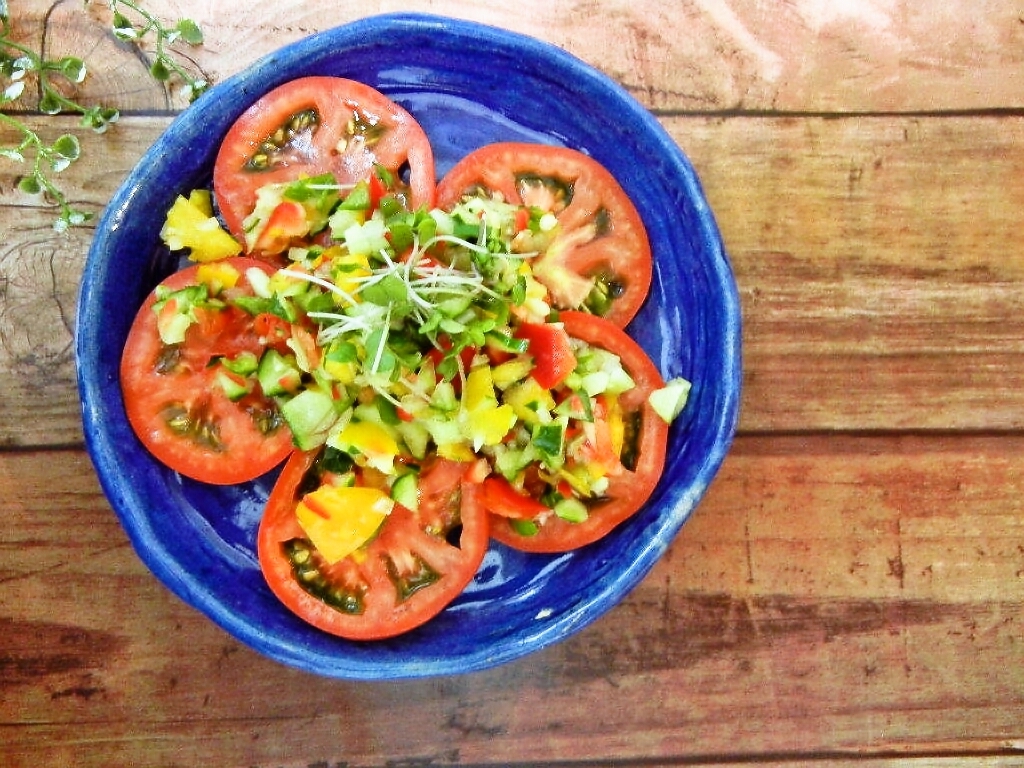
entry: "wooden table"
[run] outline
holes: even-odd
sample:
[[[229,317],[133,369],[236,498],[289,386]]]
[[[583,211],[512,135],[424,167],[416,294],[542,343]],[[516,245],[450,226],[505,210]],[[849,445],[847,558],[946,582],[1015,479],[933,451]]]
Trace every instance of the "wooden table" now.
[[[491,671],[439,679],[377,684],[331,681],[286,668],[247,649],[169,593],[141,564],[105,500],[83,447],[71,336],[78,283],[93,230],[87,226],[55,234],[52,209],[13,189],[20,167],[0,160],[0,763],[6,766],[257,766],[593,764],[638,765],[793,763],[933,765],[964,758],[990,765],[1024,764],[1024,207],[1024,10],[1009,0],[766,3],[755,0],[620,0],[597,2],[411,0],[400,9],[449,14],[525,32],[569,50],[619,81],[655,113],[695,164],[720,224],[741,291],[745,326],[745,386],[739,436],[709,494],[658,566],[622,605],[567,642]],[[147,78],[144,61],[110,37],[106,5],[70,0],[10,3],[20,38],[54,55],[75,51],[93,67],[82,93],[120,105],[124,117],[107,135],[83,134],[82,160],[60,177],[75,204],[98,214],[134,163],[183,105]],[[185,52],[215,82],[279,45],[399,4],[287,0],[247,3],[176,0],[153,8],[197,20],[207,35],[204,47]],[[76,116],[21,117],[51,139],[77,125]]]

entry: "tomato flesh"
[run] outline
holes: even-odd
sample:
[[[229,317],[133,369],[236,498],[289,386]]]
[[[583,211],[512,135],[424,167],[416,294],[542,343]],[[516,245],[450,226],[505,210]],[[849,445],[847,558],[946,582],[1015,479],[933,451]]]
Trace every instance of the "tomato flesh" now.
[[[272,492],[259,528],[257,547],[262,571],[271,590],[297,616],[322,630],[352,640],[376,640],[407,632],[438,614],[470,583],[481,563],[489,541],[489,521],[481,500],[480,485],[467,480],[467,464],[438,459],[423,468],[419,482],[419,505],[415,511],[397,503],[374,538],[360,550],[331,565],[320,557],[301,529],[295,511],[300,499],[323,482],[330,482],[329,475],[314,474],[322,452],[296,453],[287,463]],[[359,483],[373,483],[375,478],[361,475]]]
[[[216,377],[224,371],[214,362],[248,352],[258,356],[267,345],[256,329],[254,317],[232,306],[221,310],[196,307],[197,322],[189,328],[182,343],[169,345],[161,341],[154,309],[158,294],[152,292],[139,311],[128,335],[121,362],[120,379],[129,423],[146,448],[165,465],[187,477],[213,484],[235,484],[254,479],[281,463],[293,449],[291,434],[273,401],[254,391],[232,401]],[[243,275],[233,292],[239,294],[251,293],[243,274],[248,268],[270,269],[264,262],[238,256],[225,262]],[[161,284],[174,291],[197,283],[198,265],[174,273]]]
[[[657,414],[648,401],[650,393],[664,385],[661,375],[641,347],[621,329],[608,320],[581,312],[562,312],[560,318],[568,335],[618,355],[624,368],[637,385],[619,396],[618,403],[628,422],[636,425],[630,437],[630,447],[621,454],[610,450],[611,442],[601,402],[595,410],[595,422],[592,442],[585,444],[588,459],[617,465],[609,475],[609,485],[600,498],[587,501],[587,518],[581,522],[567,521],[547,509],[529,517],[517,516],[533,523],[525,528],[508,518],[514,517],[493,509],[491,534],[494,539],[519,550],[550,553],[571,550],[597,541],[641,508],[654,491],[664,467],[669,426]]]
[[[376,164],[399,176],[407,172],[407,195],[410,208],[433,205],[435,180],[433,153],[427,136],[411,114],[372,87],[343,78],[321,76],[300,78],[273,89],[255,102],[234,123],[223,140],[214,167],[213,184],[218,206],[228,229],[240,242],[244,242],[244,220],[255,208],[257,190],[262,186],[293,181],[303,176],[315,176],[329,171],[340,185],[374,180]]]
[[[532,262],[534,274],[548,289],[556,309],[585,309],[623,327],[637,314],[649,291],[654,268],[646,230],[634,205],[616,180],[602,165],[580,152],[567,148],[525,143],[495,143],[474,151],[457,163],[437,185],[437,206],[448,210],[468,194],[498,194],[509,203],[541,208],[557,216],[559,232],[543,254]]]

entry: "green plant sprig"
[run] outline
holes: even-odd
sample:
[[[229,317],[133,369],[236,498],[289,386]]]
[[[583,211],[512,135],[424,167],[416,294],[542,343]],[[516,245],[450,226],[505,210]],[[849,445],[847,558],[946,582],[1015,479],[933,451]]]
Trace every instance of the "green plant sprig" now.
[[[180,19],[171,27],[167,27],[154,15],[132,0],[109,0],[109,5],[113,12],[113,30],[118,39],[141,47],[142,42],[152,37],[154,57],[149,70],[152,77],[159,82],[165,83],[175,76],[184,84],[188,99],[191,103],[209,88],[209,82],[201,77],[196,77],[173,56],[168,46],[180,40],[191,46],[203,45],[204,37],[201,28],[191,19]]]
[[[57,76],[72,84],[82,83],[87,74],[86,64],[81,59],[69,56],[54,60],[47,59],[31,49],[12,40],[10,23],[5,2],[0,7],[0,72],[6,83],[0,95],[0,110],[22,98],[28,76],[34,74],[38,80],[40,93],[39,110],[48,115],[68,112],[81,114],[81,127],[101,133],[119,118],[118,110],[100,105],[84,105],[64,95],[56,86],[53,77]],[[9,145],[0,145],[0,157],[22,163],[31,160],[30,171],[18,181],[19,190],[30,195],[46,194],[58,207],[60,212],[54,226],[58,232],[83,223],[92,215],[74,207],[53,180],[53,176],[63,171],[81,156],[80,140],[72,133],[61,134],[53,143],[47,143],[27,123],[5,112],[0,112],[0,122],[13,129],[21,139]]]
[[[53,228],[60,233],[88,221],[94,215],[74,207],[53,178],[80,158],[82,144],[74,133],[64,133],[51,143],[47,142],[28,124],[6,110],[22,98],[31,75],[37,79],[40,96],[38,110],[47,115],[69,113],[81,115],[80,126],[101,134],[120,118],[119,110],[105,105],[86,105],[62,92],[56,84],[59,79],[73,86],[82,83],[88,74],[86,63],[80,58],[71,56],[52,59],[14,40],[6,0],[0,0],[0,125],[10,129],[19,137],[12,142],[0,144],[0,158],[29,165],[29,171],[18,180],[17,188],[27,195],[44,195],[60,210]],[[138,45],[150,35],[155,36],[155,58],[149,70],[152,77],[163,84],[175,76],[183,80],[191,102],[209,87],[206,80],[194,77],[172,57],[168,47],[178,39],[190,45],[202,45],[202,32],[194,22],[185,18],[169,29],[132,0],[110,0],[109,5],[114,12],[113,29],[118,38]],[[137,14],[143,21],[135,25],[117,6]]]

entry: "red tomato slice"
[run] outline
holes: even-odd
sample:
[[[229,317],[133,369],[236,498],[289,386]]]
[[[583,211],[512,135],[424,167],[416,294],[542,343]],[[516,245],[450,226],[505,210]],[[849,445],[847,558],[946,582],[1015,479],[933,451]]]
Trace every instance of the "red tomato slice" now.
[[[326,632],[352,640],[375,640],[407,632],[437,615],[470,583],[481,563],[489,542],[489,521],[480,499],[480,486],[466,480],[467,465],[438,459],[423,470],[419,482],[419,508],[415,512],[397,503],[370,544],[330,566],[312,546],[298,522],[295,511],[301,497],[319,486],[316,464],[320,452],[297,453],[289,460],[272,492],[259,529],[257,545],[260,564],[269,587],[282,602],[299,617]]]
[[[617,354],[637,386],[619,396],[619,403],[627,420],[638,419],[632,450],[621,473],[610,475],[610,484],[603,497],[588,505],[588,518],[582,522],[570,522],[547,512],[532,518],[537,530],[532,536],[523,533],[507,520],[492,515],[492,537],[517,549],[533,552],[561,552],[577,548],[596,541],[637,512],[652,494],[660,478],[665,463],[668,427],[648,403],[650,393],[664,385],[660,373],[641,347],[622,330],[606,319],[580,312],[562,312],[560,318],[569,336]]]
[[[268,92],[245,111],[226,134],[214,165],[213,186],[219,208],[229,231],[244,243],[243,221],[254,209],[257,189],[267,184],[293,181],[298,178],[332,171],[340,185],[374,179],[373,166],[380,165],[400,176],[407,171],[409,207],[433,206],[435,178],[433,153],[426,134],[410,113],[370,86],[347,79],[331,77],[307,77],[291,81]]]
[[[162,343],[153,306],[157,299],[155,290],[140,308],[127,339],[119,371],[128,420],[144,446],[163,464],[187,477],[213,484],[236,484],[256,478],[281,463],[293,450],[291,433],[273,402],[255,391],[233,402],[216,378],[223,370],[216,358],[233,358],[246,351],[259,357],[268,342],[255,328],[255,318],[234,306],[223,310],[196,308],[198,321],[187,330],[183,343],[171,346]],[[263,262],[239,256],[222,262],[237,269],[243,276],[230,293],[252,295],[244,271],[253,267],[269,272],[271,268]],[[201,268],[198,264],[171,275],[162,284],[173,291],[197,284],[196,273]]]
[[[535,276],[548,288],[557,309],[586,309],[623,327],[634,317],[648,295],[652,274],[652,258],[646,230],[634,205],[612,175],[596,161],[576,150],[528,143],[498,143],[479,148],[458,162],[437,185],[437,206],[448,210],[467,194],[500,193],[507,202],[545,209],[555,214],[560,224],[559,234],[540,257],[532,261]]]

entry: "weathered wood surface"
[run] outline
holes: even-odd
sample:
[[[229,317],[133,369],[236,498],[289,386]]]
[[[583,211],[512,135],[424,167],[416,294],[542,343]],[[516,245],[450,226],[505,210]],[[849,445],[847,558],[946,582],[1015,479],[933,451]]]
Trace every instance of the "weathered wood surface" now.
[[[1021,438],[820,437],[740,438],[710,494],[663,561],[622,605],[566,643],[490,672],[440,680],[377,685],[331,682],[281,668],[232,640],[160,587],[133,555],[79,452],[0,455],[0,479],[20,493],[0,500],[1,517],[9,528],[0,574],[5,642],[0,658],[4,699],[0,735],[8,756],[58,765],[62,756],[81,755],[75,765],[107,765],[112,753],[121,764],[196,765],[215,754],[240,765],[380,764],[392,760],[507,764],[518,761],[660,758],[666,762],[697,757],[748,760],[774,754],[1000,752],[1018,747],[1024,708],[1022,627],[1024,443]],[[62,467],[64,481],[54,489],[53,466]]]
[[[102,494],[81,444],[71,331],[77,288],[92,230],[54,234],[51,210],[14,191],[19,167],[0,161],[0,643],[0,765],[300,766],[554,763],[891,764],[905,758],[936,766],[969,756],[982,765],[1024,765],[1024,267],[1019,236],[1024,219],[1024,16],[1010,2],[764,3],[747,0],[679,2],[445,2],[216,4],[174,0],[158,10],[197,19],[207,44],[188,53],[215,82],[285,42],[372,13],[416,9],[482,21],[549,40],[606,71],[655,112],[695,164],[720,224],[738,278],[744,314],[745,375],[740,437],[706,499],[661,563],[621,606],[568,642],[488,673],[377,686],[326,681],[278,666],[242,646],[163,589],[136,557]],[[83,159],[60,178],[77,206],[99,213],[124,176],[182,105],[145,77],[145,62],[109,36],[105,3],[27,1],[9,4],[19,37],[56,53],[84,55],[94,69],[84,93],[124,108],[122,123],[103,136],[83,136]],[[29,111],[18,116],[51,138],[76,125],[75,117],[41,117]]]
[[[272,3],[201,3],[194,0],[176,0],[159,4],[166,17],[191,16],[207,34],[203,49],[186,51],[212,80],[220,80],[280,46],[325,29],[378,13],[417,12],[440,14],[497,26],[548,41],[587,61],[613,77],[656,111],[868,113],[1010,109],[1024,106],[1019,79],[1024,60],[1024,24],[1019,6],[1007,0],[950,0],[946,2],[828,2],[801,0],[780,4],[746,0],[624,0],[549,2],[545,0],[522,0],[512,8],[501,0],[478,0],[472,3],[426,0],[319,3],[308,0],[282,0]],[[88,86],[89,93],[138,110],[166,109],[170,103],[162,92],[139,77],[146,67],[110,40],[106,3],[93,0],[84,8],[81,0],[27,0],[9,4],[23,34],[44,40],[52,53],[87,53],[98,62],[109,61]]]
[[[884,117],[836,120],[813,117],[736,118],[666,117],[664,123],[696,165],[717,218],[737,276],[744,313],[745,391],[741,420],[743,431],[919,429],[1006,430],[1024,426],[1024,261],[1018,253],[1024,214],[1024,117]],[[70,332],[75,294],[90,234],[85,228],[58,238],[51,233],[52,212],[10,191],[16,166],[0,166],[0,201],[13,213],[0,252],[7,299],[1,307],[0,385],[7,394],[0,403],[0,443],[27,446],[74,442],[80,439]],[[68,194],[80,207],[96,211],[168,120],[155,118],[125,118],[114,132],[85,139],[82,162],[61,176]],[[33,122],[59,135],[51,118]]]

